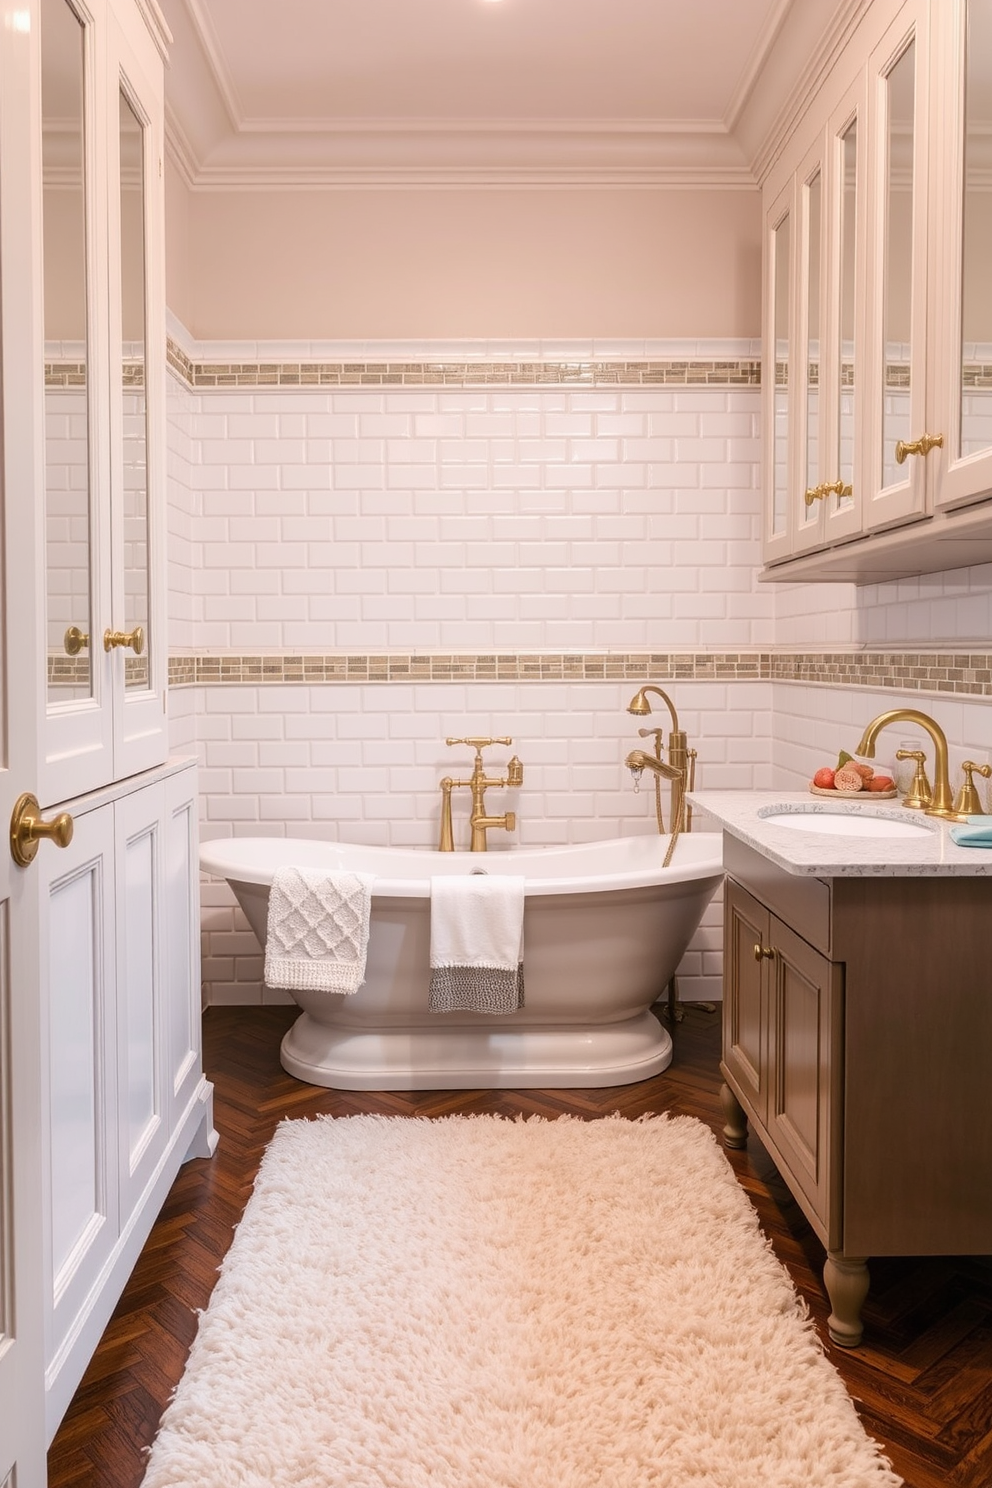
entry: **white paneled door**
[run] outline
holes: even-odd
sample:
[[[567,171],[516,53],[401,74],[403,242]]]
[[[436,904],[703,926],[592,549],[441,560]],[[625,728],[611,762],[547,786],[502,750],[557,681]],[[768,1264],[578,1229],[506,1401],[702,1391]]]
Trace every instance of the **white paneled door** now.
[[[41,542],[44,377],[40,278],[36,253],[40,212],[37,101],[37,10],[31,0],[0,0],[0,529],[3,541],[0,556],[0,821],[5,829],[20,794],[36,790],[37,720],[42,709]],[[0,853],[0,1485],[39,1488],[45,1484],[41,1016],[39,969],[39,878],[36,865],[17,867],[5,842]],[[43,841],[39,851],[52,854],[56,848]]]

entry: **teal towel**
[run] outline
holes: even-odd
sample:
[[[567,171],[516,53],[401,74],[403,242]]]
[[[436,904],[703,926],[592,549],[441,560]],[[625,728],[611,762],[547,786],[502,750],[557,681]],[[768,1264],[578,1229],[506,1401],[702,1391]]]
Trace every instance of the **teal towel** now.
[[[953,826],[950,830],[950,837],[956,844],[968,847],[985,848],[992,848],[992,816],[973,816],[968,818],[967,824]]]

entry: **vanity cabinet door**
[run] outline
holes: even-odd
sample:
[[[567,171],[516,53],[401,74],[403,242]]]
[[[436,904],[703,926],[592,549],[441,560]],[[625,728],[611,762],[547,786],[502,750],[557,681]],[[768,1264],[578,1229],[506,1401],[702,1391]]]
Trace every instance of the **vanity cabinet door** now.
[[[765,1125],[768,1105],[766,1040],[768,1017],[768,989],[765,969],[770,942],[770,916],[768,910],[729,877],[725,894],[723,1034],[723,1069],[750,1116]]]
[[[836,1248],[840,1240],[840,1170],[843,968],[824,957],[773,915],[769,929],[769,942],[773,955],[766,960],[769,968],[766,1118],[768,1134],[777,1162],[785,1165],[794,1191],[797,1184],[819,1224],[819,1233],[828,1247]]]

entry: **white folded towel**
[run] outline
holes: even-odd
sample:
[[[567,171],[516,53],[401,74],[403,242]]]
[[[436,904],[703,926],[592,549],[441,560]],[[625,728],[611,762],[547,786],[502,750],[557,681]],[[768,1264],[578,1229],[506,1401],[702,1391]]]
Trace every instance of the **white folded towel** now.
[[[288,867],[276,869],[269,896],[264,978],[267,986],[292,990],[313,990],[349,994],[355,992],[364,982],[370,918],[372,875],[341,871],[325,872]]]
[[[524,877],[481,874],[438,876],[431,879],[431,932],[429,1009],[438,1012],[465,1010],[504,1015],[523,1007],[524,995],[522,957],[524,901]]]

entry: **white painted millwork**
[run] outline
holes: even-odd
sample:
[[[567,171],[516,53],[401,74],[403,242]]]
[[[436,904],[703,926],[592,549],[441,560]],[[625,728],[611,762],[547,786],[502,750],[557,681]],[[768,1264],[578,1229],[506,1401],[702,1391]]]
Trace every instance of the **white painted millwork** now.
[[[765,380],[766,430],[764,557],[767,578],[871,581],[986,562],[992,557],[992,517],[978,505],[992,497],[992,390],[986,386],[992,298],[986,243],[992,205],[985,151],[992,109],[983,70],[990,19],[985,0],[875,0],[834,64],[765,184],[765,254],[770,267],[775,257],[775,226],[783,191],[793,192],[799,225],[790,243],[794,288],[789,335],[794,376],[789,391],[787,417],[789,496],[786,519],[777,508],[775,479],[784,457],[770,439],[775,385]],[[802,195],[821,159],[825,210],[820,213],[817,243],[811,245]],[[805,501],[814,468],[821,482],[852,485],[850,499],[831,493]],[[857,120],[856,183],[839,144],[851,120]],[[845,183],[856,206],[856,229],[850,242],[840,237]],[[853,277],[855,317],[843,327],[841,282],[845,274]],[[898,440],[913,445],[926,434],[942,440],[928,452],[898,456]],[[818,355],[807,355],[813,303],[818,307]],[[766,337],[773,312],[769,266],[766,276]],[[817,371],[808,384],[803,372],[808,364]],[[850,480],[843,468],[851,442]]]
[[[0,435],[0,496],[4,536],[0,552],[5,602],[0,637],[0,714],[4,720],[0,758],[0,820],[6,825],[17,797],[34,784],[38,741],[36,731],[42,696],[42,632],[34,599],[40,556],[40,514],[30,495],[40,490],[43,423],[39,282],[32,251],[40,201],[38,157],[34,141],[37,117],[33,70],[36,60],[31,11],[19,0],[0,3]],[[0,1309],[0,1482],[24,1488],[42,1488],[46,1481],[43,1373],[44,1324],[42,1154],[39,1115],[42,1100],[39,977],[38,876],[16,867],[7,851],[0,855]]]
[[[54,1434],[178,1168],[194,1143],[199,1156],[209,1151],[209,1087],[202,1077],[199,1053],[199,959],[192,931],[196,923],[191,869],[195,861],[196,767],[183,760],[74,802],[75,837],[67,850],[37,860],[42,893],[42,981],[50,990],[44,1009],[45,1159],[46,1410],[48,1437]]]
[[[161,55],[137,7],[94,0],[78,12],[62,0],[0,0],[0,265],[4,628],[0,648],[0,710],[5,753],[0,761],[0,823],[23,792],[36,793],[47,821],[62,802],[75,827],[64,850],[45,840],[27,867],[0,857],[0,1482],[43,1488],[46,1450],[183,1159],[212,1150],[211,1093],[200,1059],[198,918],[194,896],[197,772],[193,761],[164,762],[166,644],[163,619],[164,317],[161,263]],[[135,295],[143,331],[123,349],[121,273],[115,212],[141,179],[137,229],[144,245]],[[152,645],[150,673],[126,686],[123,654],[101,647],[103,628],[123,628],[119,598],[140,606]],[[52,612],[62,600],[82,603],[80,631],[89,636],[79,674],[51,645]],[[58,297],[73,275],[54,272],[44,236],[46,215],[62,249],[77,242],[87,298],[67,310]],[[74,87],[85,148],[79,157],[52,155],[67,133],[42,127],[59,105],[71,116]],[[142,170],[116,156],[122,86],[140,126]],[[59,219],[59,208],[86,201],[77,241]],[[146,366],[124,394],[121,363],[136,353]],[[46,313],[65,316],[60,337],[46,336]],[[70,462],[87,499],[73,504]],[[65,401],[69,388],[83,393],[82,415]],[[46,385],[59,390],[61,409],[46,408]],[[56,438],[66,461],[50,480]],[[83,316],[83,337],[70,335],[76,310]],[[139,563],[158,576],[134,580]]]
[[[104,4],[92,8],[85,24],[80,19],[84,138],[80,211],[85,215],[85,264],[74,264],[61,217],[65,175],[47,160],[50,143],[43,143],[42,238],[51,305],[44,313],[46,359],[56,367],[83,359],[85,388],[74,390],[68,411],[62,388],[48,389],[46,456],[47,518],[40,602],[45,606],[49,652],[58,657],[67,620],[90,637],[81,657],[90,670],[78,686],[50,686],[41,721],[43,752],[37,791],[43,802],[64,800],[163,762],[167,754],[165,604],[165,369],[163,137],[162,61],[157,48],[140,17],[122,6],[119,16]],[[104,632],[130,632],[139,621],[144,631],[145,685],[124,684],[131,647],[103,648]],[[65,483],[88,489],[88,505],[65,530],[56,506]],[[137,122],[131,156],[122,162],[119,98],[125,96]],[[85,306],[54,294],[52,280],[85,274]],[[59,84],[42,82],[53,90],[42,119],[42,141],[58,135]],[[134,203],[130,235],[122,235],[122,194]],[[69,436],[59,442],[52,424],[61,414]],[[65,611],[65,591],[79,588],[74,610]],[[134,500],[142,501],[141,532],[135,536]],[[136,581],[143,591],[139,615],[132,614]],[[126,380],[140,365],[144,391]],[[83,332],[75,341],[59,333],[71,327]]]

